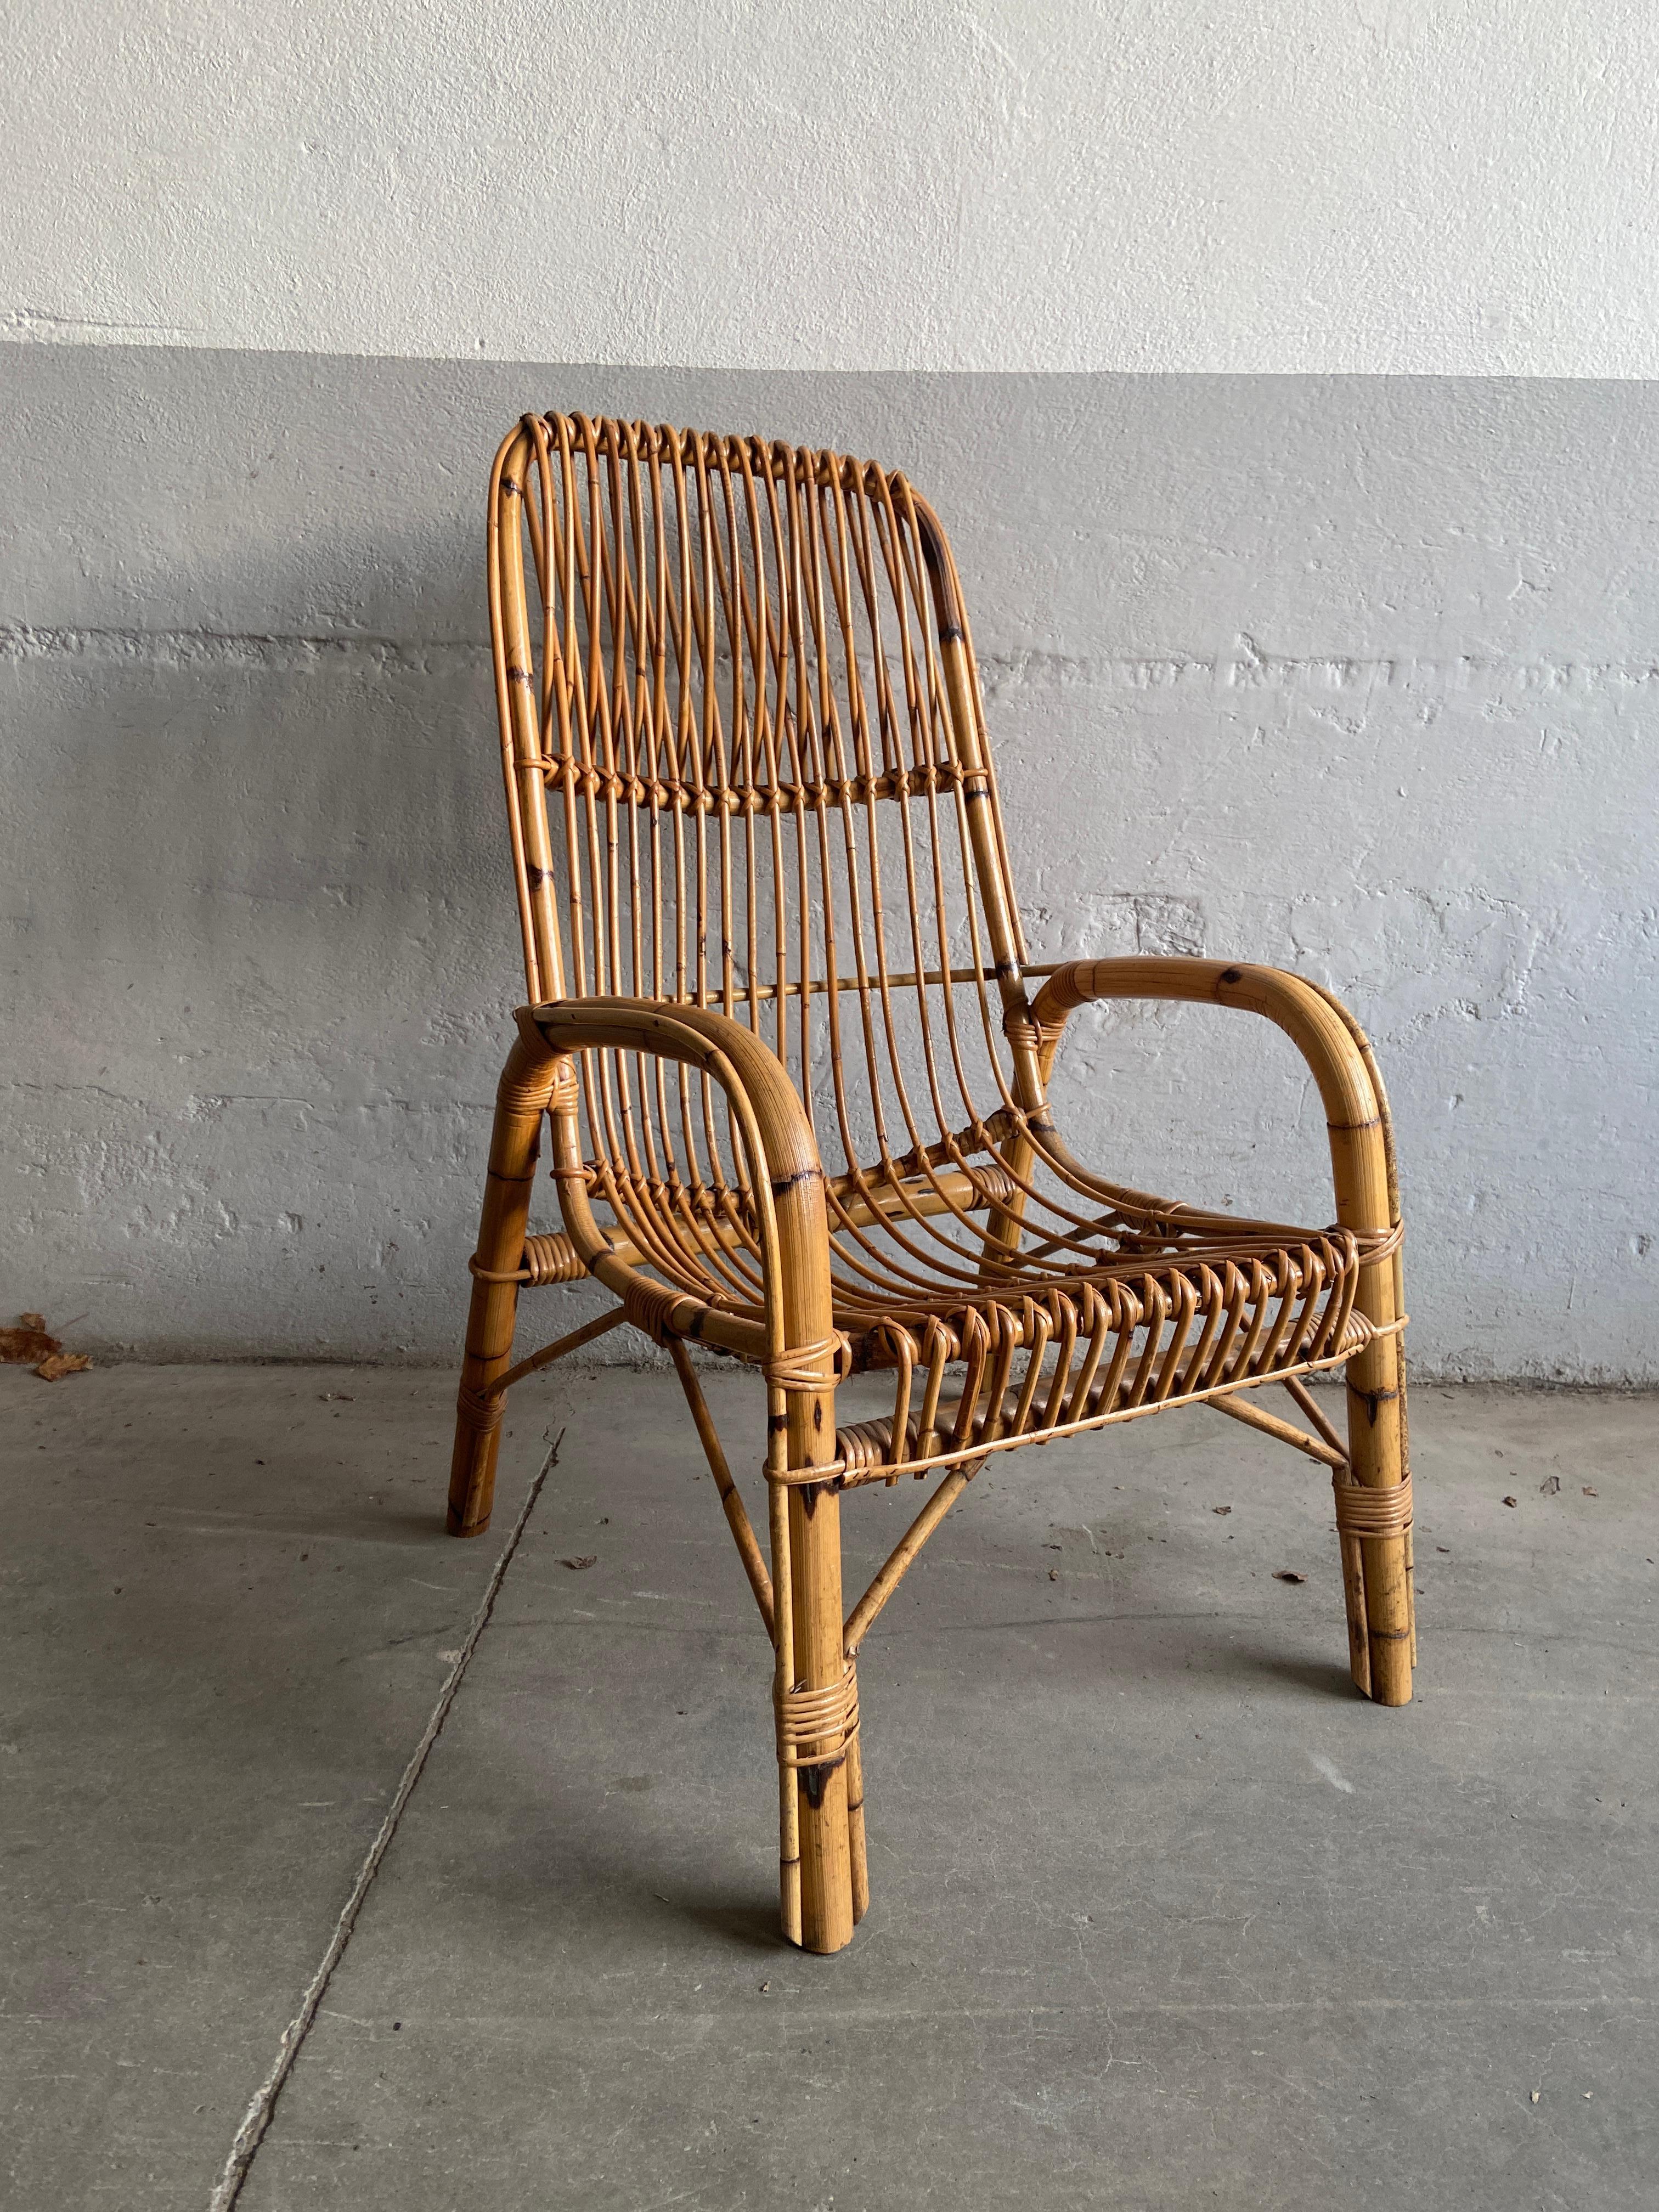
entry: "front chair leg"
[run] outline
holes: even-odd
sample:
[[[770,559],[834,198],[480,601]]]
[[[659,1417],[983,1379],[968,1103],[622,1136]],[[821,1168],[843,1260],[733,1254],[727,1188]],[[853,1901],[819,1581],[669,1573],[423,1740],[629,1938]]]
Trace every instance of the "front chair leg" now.
[[[1395,1707],[1411,1703],[1415,1653],[1410,1524],[1399,1525],[1410,1505],[1403,1352],[1398,1334],[1376,1337],[1346,1368],[1347,1421],[1352,1486],[1337,1488],[1336,1506],[1348,1604],[1352,1670],[1357,1686],[1377,1703]]]
[[[848,1944],[868,1894],[864,1869],[861,1771],[857,1760],[856,1669],[844,1654],[839,1495],[831,1479],[811,1480],[811,1467],[829,1462],[835,1432],[833,1390],[781,1392],[775,1388],[768,1395],[788,1448],[769,1483],[777,1665],[775,1683],[781,1802],[781,1919],[785,1937],[812,1953],[832,1954]],[[849,1795],[857,1810],[849,1823]]]
[[[524,1247],[543,1116],[550,1103],[561,1061],[531,1029],[522,1031],[505,1066],[498,1090],[465,1349],[448,1498],[447,1529],[457,1537],[482,1534],[489,1525],[504,1398],[492,1388],[510,1364]]]

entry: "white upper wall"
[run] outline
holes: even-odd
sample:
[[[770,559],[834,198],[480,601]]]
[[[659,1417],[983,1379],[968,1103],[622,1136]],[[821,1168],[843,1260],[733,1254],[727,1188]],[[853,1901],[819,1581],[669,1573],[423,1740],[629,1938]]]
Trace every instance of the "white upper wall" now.
[[[15,337],[577,362],[764,368],[1435,373],[1619,376],[1659,375],[1659,228],[1655,220],[1659,15],[1651,0],[20,0],[3,69],[7,184],[0,220],[0,323]]]

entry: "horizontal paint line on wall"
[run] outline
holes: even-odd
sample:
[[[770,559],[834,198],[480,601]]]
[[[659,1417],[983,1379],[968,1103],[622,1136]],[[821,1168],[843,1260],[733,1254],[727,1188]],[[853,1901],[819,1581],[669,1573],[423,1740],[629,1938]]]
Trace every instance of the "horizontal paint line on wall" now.
[[[1022,685],[1102,687],[1126,690],[1306,690],[1322,692],[1414,691],[1437,695],[1479,690],[1594,694],[1638,690],[1659,683],[1659,656],[1613,661],[1569,656],[1457,655],[1440,658],[1328,653],[1304,656],[1273,655],[1244,638],[1235,654],[1203,654],[1171,651],[1092,657],[1033,651],[983,653],[978,663],[988,696]],[[405,665],[419,673],[436,658],[487,665],[490,649],[483,639],[403,641],[380,636],[0,624],[0,663],[85,659],[108,665],[133,661],[161,666],[209,665],[290,669],[360,658],[376,666]]]
[[[291,668],[360,659],[377,665],[406,665],[418,672],[440,656],[489,663],[488,641],[402,641],[370,635],[238,633],[206,630],[74,627],[57,625],[0,624],[0,662],[87,659],[106,665],[133,662],[165,666],[218,665]]]

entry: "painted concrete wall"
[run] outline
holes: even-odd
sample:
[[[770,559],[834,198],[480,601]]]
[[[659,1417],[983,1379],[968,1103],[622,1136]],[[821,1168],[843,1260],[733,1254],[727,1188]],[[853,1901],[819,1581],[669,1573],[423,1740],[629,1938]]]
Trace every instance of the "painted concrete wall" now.
[[[492,1089],[518,985],[480,585],[482,483],[499,431],[526,404],[580,406],[825,441],[906,466],[945,514],[971,597],[1019,878],[1041,951],[1187,948],[1296,965],[1342,989],[1376,1036],[1395,1095],[1412,1224],[1407,1279],[1419,1367],[1444,1375],[1656,1381],[1656,701],[1659,701],[1659,400],[1638,383],[1263,377],[802,375],[410,362],[186,349],[18,346],[0,421],[0,722],[6,1060],[0,1109],[6,1295],[106,1348],[450,1358],[458,1341]],[[1214,1013],[1133,1008],[1074,1024],[1060,1086],[1080,1148],[1127,1181],[1252,1210],[1328,1219],[1318,1104],[1278,1033]],[[556,1328],[586,1293],[541,1293]]]
[[[654,0],[103,0],[91,9],[17,0],[0,86],[8,168],[0,217],[0,325],[23,337],[737,368],[1659,374],[1659,227],[1653,223],[1659,18],[1647,0],[1243,0],[1201,9],[1185,0],[712,0],[679,8]]]

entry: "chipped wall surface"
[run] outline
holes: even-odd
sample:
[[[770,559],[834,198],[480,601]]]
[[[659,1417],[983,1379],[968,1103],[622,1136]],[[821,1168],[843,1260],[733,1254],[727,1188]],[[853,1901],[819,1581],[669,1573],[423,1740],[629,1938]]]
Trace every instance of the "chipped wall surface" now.
[[[311,0],[282,8],[247,0],[101,0],[87,10],[20,0],[0,94],[9,167],[0,221],[0,334],[495,359],[696,362],[726,368],[1430,373],[1650,376],[1659,373],[1659,227],[1651,220],[1659,18],[1649,0],[1460,0],[1451,8],[1389,0],[729,0],[680,8],[646,0]]]
[[[1407,1189],[1409,1299],[1419,1370],[1452,1376],[1655,1382],[1656,704],[1659,704],[1659,396],[1638,383],[1257,377],[803,375],[442,364],[156,349],[15,349],[0,443],[0,714],[8,1050],[0,1108],[6,1295],[97,1346],[178,1354],[453,1358],[459,1341],[493,1086],[520,979],[501,817],[481,575],[483,482],[499,433],[524,405],[584,406],[828,442],[904,465],[944,512],[969,595],[1033,956],[1179,949],[1294,965],[1341,990],[1375,1036],[1394,1094]],[[1081,1152],[1140,1186],[1319,1222],[1330,1215],[1317,1097],[1277,1030],[1218,1012],[1134,1006],[1077,1018],[1056,1086]],[[539,1294],[550,1334],[585,1310],[579,1291]]]

